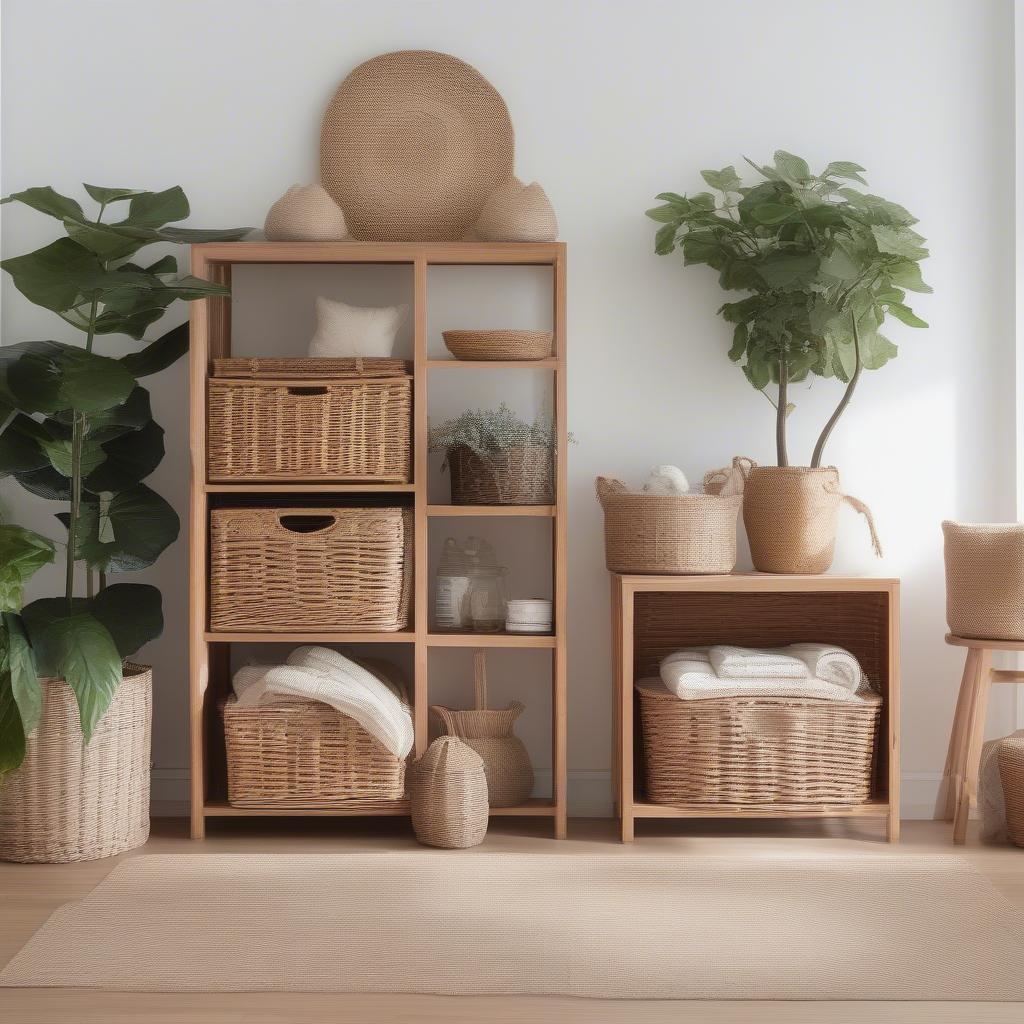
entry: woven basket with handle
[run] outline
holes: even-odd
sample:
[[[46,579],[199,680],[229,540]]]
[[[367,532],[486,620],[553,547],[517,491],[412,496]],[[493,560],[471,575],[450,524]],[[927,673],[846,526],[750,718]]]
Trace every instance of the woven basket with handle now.
[[[516,446],[482,457],[465,445],[457,445],[447,452],[447,464],[451,477],[451,493],[453,505],[517,505],[552,504],[554,500],[553,461],[550,448],[542,445],[526,445]]]
[[[496,808],[521,805],[532,793],[534,781],[533,769],[525,746],[513,732],[515,722],[525,708],[521,702],[514,702],[502,710],[487,709],[486,661],[483,652],[477,652],[474,657],[475,709],[455,710],[435,705],[430,708],[439,717],[447,734],[459,737],[480,755],[485,767],[490,805]]]

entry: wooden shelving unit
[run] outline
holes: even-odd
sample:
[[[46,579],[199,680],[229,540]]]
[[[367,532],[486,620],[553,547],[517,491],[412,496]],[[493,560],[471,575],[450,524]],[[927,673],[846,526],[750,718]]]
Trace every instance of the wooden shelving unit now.
[[[616,805],[624,843],[633,840],[636,819],[755,818],[883,818],[890,842],[899,838],[899,581],[895,579],[820,575],[810,576],[749,573],[714,576],[667,576],[611,575],[612,636],[614,683],[613,757]],[[853,652],[884,699],[877,745],[871,799],[857,805],[761,805],[659,804],[648,801],[644,792],[640,736],[634,682],[657,674],[661,659],[675,649],[724,643],[755,647],[770,647],[811,639],[840,645]]]
[[[210,483],[207,472],[207,385],[212,360],[232,355],[231,300],[211,299],[192,303],[190,364],[191,504],[189,648],[190,653],[191,835],[202,839],[208,817],[408,815],[408,803],[303,810],[236,808],[227,803],[223,740],[217,704],[229,691],[231,644],[377,643],[410,645],[413,649],[413,698],[417,755],[424,750],[428,739],[429,653],[432,648],[551,650],[552,797],[528,800],[521,806],[491,809],[492,816],[551,818],[556,839],[566,835],[566,449],[566,252],[564,243],[306,243],[242,242],[193,245],[192,274],[230,286],[233,268],[240,265],[351,264],[406,265],[413,273],[413,478],[409,484],[290,482]],[[282,633],[210,631],[208,602],[209,514],[211,502],[248,497],[264,502],[275,495],[355,496],[368,493],[378,502],[390,495],[414,508],[414,587],[410,628],[398,633],[302,632],[301,627]],[[459,506],[429,503],[427,446],[429,383],[432,372],[466,368],[491,371],[530,369],[551,372],[556,436],[554,506]],[[544,518],[551,521],[554,634],[544,635],[431,633],[429,626],[428,529],[432,517]],[[429,267],[460,266],[537,266],[551,268],[555,354],[549,359],[516,362],[468,362],[428,357],[427,312]]]

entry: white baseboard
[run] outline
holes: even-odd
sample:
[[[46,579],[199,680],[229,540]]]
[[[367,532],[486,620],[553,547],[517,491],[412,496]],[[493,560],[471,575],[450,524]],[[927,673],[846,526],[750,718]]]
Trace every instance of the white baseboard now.
[[[601,770],[569,771],[568,777],[569,799],[569,813],[571,817],[610,817],[612,813],[611,777],[609,772]],[[154,768],[151,777],[151,805],[155,817],[183,817],[188,815],[188,801],[189,771],[183,768]],[[901,817],[906,820],[931,819],[942,775],[938,772],[904,772],[901,778]],[[548,796],[551,791],[551,770],[536,770],[535,795]]]

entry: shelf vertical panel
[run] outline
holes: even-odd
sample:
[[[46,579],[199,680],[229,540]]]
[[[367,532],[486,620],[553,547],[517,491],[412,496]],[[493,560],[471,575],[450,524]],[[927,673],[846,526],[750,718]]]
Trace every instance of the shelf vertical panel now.
[[[553,265],[553,325],[555,340],[556,367],[554,373],[556,445],[554,544],[554,622],[557,640],[553,658],[554,683],[553,694],[553,795],[555,806],[554,826],[556,838],[565,838],[567,833],[567,527],[567,500],[568,488],[567,465],[568,434],[567,407],[566,254],[563,244],[558,250]]]
[[[428,421],[427,372],[427,263],[425,255],[420,251],[413,264],[414,360],[414,422],[413,426],[414,468],[414,624],[415,640],[414,663],[414,720],[416,753],[421,756],[426,748],[428,735],[428,670],[429,660],[428,637],[428,467],[427,444]]]

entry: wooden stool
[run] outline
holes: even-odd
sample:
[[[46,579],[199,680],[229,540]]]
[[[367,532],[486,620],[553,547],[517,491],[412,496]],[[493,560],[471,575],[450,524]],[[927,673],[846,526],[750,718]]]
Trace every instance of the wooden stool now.
[[[965,843],[970,810],[976,800],[989,690],[991,683],[1024,683],[1024,672],[1009,670],[992,670],[991,663],[993,650],[1024,652],[1024,642],[963,638],[948,633],[945,638],[947,644],[967,648],[965,666],[953,721],[949,746],[935,813],[936,820],[954,821],[953,839],[956,844]]]

